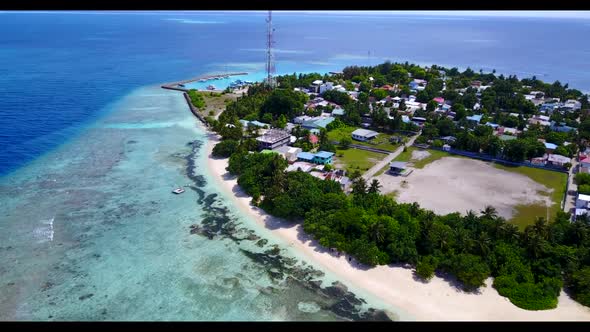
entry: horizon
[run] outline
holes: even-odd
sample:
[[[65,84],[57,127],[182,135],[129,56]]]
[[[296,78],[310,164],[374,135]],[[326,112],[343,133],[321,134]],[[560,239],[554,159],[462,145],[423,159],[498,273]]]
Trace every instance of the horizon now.
[[[508,10],[504,11],[494,10],[469,10],[464,10],[272,10],[276,13],[283,14],[326,15],[389,15],[412,16],[431,16],[464,17],[510,17],[533,18],[558,18],[581,19],[590,19],[590,11],[586,10],[575,11],[571,10],[546,11],[540,10]],[[140,14],[144,15],[148,14],[204,14],[208,13],[212,14],[225,13],[249,13],[262,14],[267,12],[267,10],[174,10],[167,11],[135,10],[128,11],[114,10],[92,10],[44,11],[0,11],[0,14],[18,13],[41,14],[89,14],[96,15],[104,14],[108,15],[119,14]]]

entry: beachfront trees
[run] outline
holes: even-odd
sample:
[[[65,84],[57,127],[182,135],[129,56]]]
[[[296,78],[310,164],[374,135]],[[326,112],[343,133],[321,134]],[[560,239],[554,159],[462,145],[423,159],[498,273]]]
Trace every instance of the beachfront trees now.
[[[373,179],[369,187],[368,192],[369,193],[378,194],[380,191],[380,189],[382,186],[377,179]]]
[[[216,157],[220,157],[225,158],[230,157],[233,153],[237,151],[239,145],[240,145],[239,141],[230,139],[227,139],[222,141],[215,145],[212,151],[212,155]]]

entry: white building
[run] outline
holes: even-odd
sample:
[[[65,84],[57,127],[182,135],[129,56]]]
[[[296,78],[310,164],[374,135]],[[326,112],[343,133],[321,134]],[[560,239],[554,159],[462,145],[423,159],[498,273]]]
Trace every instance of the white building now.
[[[589,207],[590,199],[590,195],[580,194],[578,194],[578,196],[576,200],[576,208],[579,209],[588,209],[590,206]]]
[[[352,138],[359,141],[366,141],[375,138],[378,134],[379,133],[371,130],[363,129],[356,129],[356,130],[352,132]]]

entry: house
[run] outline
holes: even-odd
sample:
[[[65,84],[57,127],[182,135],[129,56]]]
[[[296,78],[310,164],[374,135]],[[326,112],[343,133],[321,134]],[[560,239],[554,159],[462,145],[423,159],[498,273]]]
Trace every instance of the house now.
[[[304,152],[299,152],[297,155],[297,160],[310,163],[319,164],[331,164],[332,162],[332,156],[335,154],[331,152],[322,151],[320,151],[316,153]]]
[[[580,160],[580,172],[586,173],[590,173],[590,157],[585,157],[585,158]]]
[[[546,151],[549,155],[550,154],[557,148],[557,145],[552,143],[548,143],[546,142],[544,143],[546,150]]]
[[[443,150],[444,151],[448,151],[446,152],[450,151],[451,148],[450,145],[446,144],[444,144],[442,148]]]
[[[389,171],[394,174],[403,174],[405,171],[407,167],[407,163],[405,162],[391,162],[390,165]]]
[[[309,141],[310,143],[315,145],[316,144],[319,142],[319,139],[317,135],[313,133],[310,133],[309,137]]]
[[[502,135],[498,136],[500,140],[505,141],[507,141],[517,139],[517,137],[512,135]]]
[[[352,132],[352,138],[359,141],[367,141],[376,137],[379,133],[371,130],[363,129],[356,129],[356,130]]]
[[[310,172],[314,167],[315,166],[307,162],[302,162],[296,161],[287,167],[286,171],[289,172],[297,171],[299,170],[305,172]]]
[[[576,208],[579,209],[586,209],[590,208],[590,195],[580,194],[578,194],[578,196],[576,200]]]
[[[568,126],[564,123],[556,123],[555,121],[551,121],[551,125],[550,128],[552,131],[561,132],[567,132],[576,131],[576,128],[570,127]]]
[[[536,124],[538,124],[542,126],[550,126],[551,122],[549,121],[550,117],[548,116],[540,115],[536,115],[531,118],[530,118],[528,122],[533,125]]]
[[[558,166],[565,166],[565,164],[570,163],[571,165],[571,158],[566,157],[561,155],[553,154],[549,154],[548,156],[547,163],[551,165]]]
[[[479,124],[483,116],[484,115],[478,114],[477,115],[467,116],[466,119],[470,122],[475,124]]]
[[[440,97],[435,97],[437,98],[433,98],[433,101],[437,102],[440,105],[444,104],[444,100],[445,102],[444,98]]]
[[[489,126],[493,128],[495,131],[499,126],[500,125],[493,123],[489,122],[488,121],[485,125]]]
[[[273,128],[269,130],[261,136],[256,138],[258,145],[259,149],[275,149],[284,145],[287,145],[290,141],[291,134],[285,130]]]
[[[412,122],[413,122],[419,126],[425,125],[424,124],[427,120],[426,118],[422,117],[412,117]]]
[[[286,145],[278,148],[273,151],[275,151],[282,155],[289,163],[294,163],[297,159],[297,154],[303,151],[302,150],[301,148],[286,146]]]
[[[319,87],[319,94],[323,94],[324,92],[329,91],[333,89],[333,83],[331,82],[326,82],[325,84],[321,84]]]
[[[337,116],[343,116],[344,114],[344,109],[340,108],[336,108],[332,111],[331,115],[336,117]]]
[[[332,157],[334,154],[335,153],[324,151],[320,151],[316,153],[314,157],[313,162],[317,164],[331,164],[332,162]]]
[[[580,110],[581,108],[581,102],[571,99],[566,101],[562,108],[573,111]]]
[[[333,117],[320,117],[316,118],[312,118],[311,120],[305,121],[302,123],[302,127],[308,129],[316,129],[323,128],[325,129],[328,124],[335,120],[335,118]]]

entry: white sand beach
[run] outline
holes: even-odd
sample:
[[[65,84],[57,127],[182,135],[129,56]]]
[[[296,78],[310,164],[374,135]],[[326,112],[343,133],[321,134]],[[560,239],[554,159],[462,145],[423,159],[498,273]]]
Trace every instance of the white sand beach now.
[[[454,287],[450,282],[436,276],[427,284],[414,279],[412,269],[393,266],[381,266],[369,268],[349,262],[345,256],[338,257],[319,245],[304,233],[301,226],[289,223],[268,215],[258,208],[250,205],[250,198],[242,192],[234,178],[227,173],[226,168],[229,159],[211,159],[211,151],[218,140],[217,135],[211,134],[207,147],[208,160],[207,165],[221,191],[232,193],[235,203],[243,212],[248,214],[307,258],[339,278],[345,284],[368,292],[394,308],[399,308],[418,320],[431,321],[590,321],[590,309],[579,304],[566,295],[563,291],[559,298],[559,304],[556,309],[541,311],[527,311],[514,306],[508,299],[499,295],[491,286],[492,278],[487,281],[487,286],[478,294],[465,293]]]

